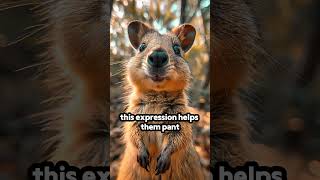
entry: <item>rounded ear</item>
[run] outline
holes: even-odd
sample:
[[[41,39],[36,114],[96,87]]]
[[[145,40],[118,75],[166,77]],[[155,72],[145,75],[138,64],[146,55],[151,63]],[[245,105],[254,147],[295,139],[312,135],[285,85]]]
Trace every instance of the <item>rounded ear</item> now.
[[[130,42],[135,49],[139,49],[138,48],[140,45],[143,37],[147,32],[152,30],[152,28],[148,25],[140,21],[136,20],[135,21],[131,21],[128,25],[128,34]]]
[[[190,24],[183,24],[179,26],[173,29],[172,28],[172,33],[176,35],[179,39],[181,43],[181,48],[182,46],[183,51],[187,52],[192,46],[195,39],[196,33],[196,31],[194,27]]]

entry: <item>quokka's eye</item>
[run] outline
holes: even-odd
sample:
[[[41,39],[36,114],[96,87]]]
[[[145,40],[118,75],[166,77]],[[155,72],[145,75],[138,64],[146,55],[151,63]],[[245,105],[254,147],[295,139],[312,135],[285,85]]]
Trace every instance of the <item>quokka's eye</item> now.
[[[173,45],[173,49],[175,54],[179,56],[181,56],[180,46],[178,44],[174,44],[176,45]]]
[[[143,52],[146,48],[148,46],[144,43],[142,43],[139,47],[139,52]]]

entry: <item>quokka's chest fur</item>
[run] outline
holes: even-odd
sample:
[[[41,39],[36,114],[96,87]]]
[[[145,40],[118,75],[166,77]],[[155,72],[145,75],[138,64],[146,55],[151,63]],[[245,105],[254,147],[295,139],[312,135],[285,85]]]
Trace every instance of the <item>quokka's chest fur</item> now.
[[[138,98],[137,97],[133,100],[131,102],[128,107],[127,112],[135,114],[155,114],[162,115],[166,114],[171,115],[175,115],[179,113],[183,113],[187,112],[188,108],[186,104],[187,100],[186,101],[186,96],[184,92],[161,92],[163,93],[155,92],[149,92]],[[150,148],[156,147],[157,151],[161,150],[161,145],[163,141],[163,133],[160,131],[148,131],[143,139],[144,144],[149,144]],[[146,124],[155,124],[159,125],[166,124],[176,124],[178,121],[150,121]],[[146,122],[142,121],[137,121],[133,123],[138,125],[140,125]]]
[[[185,93],[180,91],[181,92],[149,92],[144,94],[136,93],[129,96],[129,102],[127,111],[136,114],[166,114],[164,113],[171,114],[182,113],[186,111],[187,109],[187,102]]]

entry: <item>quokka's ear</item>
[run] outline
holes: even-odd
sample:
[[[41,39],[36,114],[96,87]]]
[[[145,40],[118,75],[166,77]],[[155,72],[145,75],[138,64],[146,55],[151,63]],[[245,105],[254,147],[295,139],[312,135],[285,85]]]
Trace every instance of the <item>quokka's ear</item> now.
[[[179,39],[181,43],[181,48],[182,46],[183,51],[187,52],[192,46],[195,39],[196,34],[196,30],[195,29],[192,25],[188,24],[183,24],[179,26],[173,29],[172,28],[172,33],[176,35]]]
[[[138,49],[141,43],[141,41],[143,37],[147,32],[152,30],[152,28],[148,25],[140,21],[134,20],[136,21],[131,21],[128,26],[128,34],[130,42],[135,49]]]

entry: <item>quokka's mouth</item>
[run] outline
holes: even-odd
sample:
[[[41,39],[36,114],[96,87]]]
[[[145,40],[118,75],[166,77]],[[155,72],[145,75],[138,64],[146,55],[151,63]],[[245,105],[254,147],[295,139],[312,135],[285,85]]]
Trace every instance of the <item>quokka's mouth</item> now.
[[[166,79],[166,75],[167,73],[165,68],[152,68],[148,69],[147,73],[146,73],[149,79],[150,78],[152,81],[157,82],[161,82],[165,80]]]
[[[157,74],[155,75],[148,76],[151,78],[149,79],[151,79],[155,82],[160,82],[164,80],[165,78],[166,77]]]

